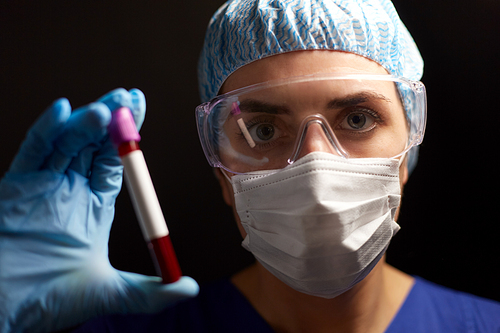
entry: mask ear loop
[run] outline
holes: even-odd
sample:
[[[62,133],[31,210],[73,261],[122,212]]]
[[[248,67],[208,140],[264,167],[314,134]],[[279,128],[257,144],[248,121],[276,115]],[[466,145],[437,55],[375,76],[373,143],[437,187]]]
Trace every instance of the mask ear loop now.
[[[231,179],[227,174],[227,171],[225,169],[221,168],[219,168],[220,171],[229,182],[231,184],[232,184]]]
[[[402,167],[401,166],[403,163],[406,157],[407,152],[404,152],[399,158],[398,167]]]
[[[398,165],[398,169],[402,165],[404,161],[407,156],[408,148],[408,144],[409,146],[408,141],[405,146],[404,152],[400,155]]]

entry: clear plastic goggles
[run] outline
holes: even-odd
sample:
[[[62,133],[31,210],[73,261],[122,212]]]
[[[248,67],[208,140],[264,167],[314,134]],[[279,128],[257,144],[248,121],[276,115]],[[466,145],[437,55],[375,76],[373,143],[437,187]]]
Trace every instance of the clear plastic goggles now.
[[[202,147],[211,166],[222,168],[234,174],[245,174],[265,170],[274,170],[283,168],[312,151],[325,151],[347,158],[396,158],[422,142],[426,121],[426,95],[424,85],[420,82],[389,75],[355,74],[343,74],[336,73],[309,75],[275,80],[249,86],[218,96],[196,108],[197,125]]]

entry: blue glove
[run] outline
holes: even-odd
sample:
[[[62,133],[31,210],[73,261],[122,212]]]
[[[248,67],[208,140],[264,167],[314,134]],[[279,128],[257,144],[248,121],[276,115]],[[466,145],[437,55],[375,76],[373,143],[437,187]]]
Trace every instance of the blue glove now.
[[[150,277],[116,270],[110,264],[108,258],[108,238],[114,214],[114,204],[122,183],[122,164],[107,135],[107,126],[111,119],[111,111],[125,105],[131,109],[139,128],[145,115],[145,97],[139,90],[116,89],[95,102],[73,111],[67,99],[59,99],[43,113],[30,130],[18,153],[0,184],[0,332],[41,332],[57,330],[74,326],[94,317],[115,313],[149,313],[156,312],[180,299],[196,296],[199,286],[191,278],[183,277],[177,282],[164,286],[159,277]]]

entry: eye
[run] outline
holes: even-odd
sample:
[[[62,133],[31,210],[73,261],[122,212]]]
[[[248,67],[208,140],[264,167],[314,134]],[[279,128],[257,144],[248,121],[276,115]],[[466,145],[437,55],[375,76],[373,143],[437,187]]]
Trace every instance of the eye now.
[[[356,114],[351,114],[346,118],[347,120],[348,125],[354,129],[362,129],[365,125],[367,122],[367,117],[362,113],[354,113]]]
[[[376,114],[372,111],[367,109],[357,109],[351,112],[345,117],[340,125],[340,128],[345,130],[364,131],[372,129],[375,125],[376,118],[377,118]]]
[[[265,123],[253,126],[249,129],[249,131],[253,139],[257,142],[269,141],[270,140],[274,138],[275,134],[276,134],[274,125],[273,125],[269,123]]]

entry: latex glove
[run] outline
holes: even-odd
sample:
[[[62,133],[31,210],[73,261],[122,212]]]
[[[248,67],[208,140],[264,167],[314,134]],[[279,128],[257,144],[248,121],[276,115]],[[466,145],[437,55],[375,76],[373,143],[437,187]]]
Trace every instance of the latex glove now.
[[[145,111],[145,99],[141,91],[118,89],[104,96],[96,102],[71,112],[70,103],[65,99],[59,99],[43,113],[29,132],[9,170],[0,183],[0,332],[51,331],[74,326],[96,316],[114,313],[155,312],[183,298],[195,296],[198,291],[198,284],[186,276],[174,284],[162,285],[160,277],[150,277],[116,270],[110,264],[108,258],[108,238],[114,214],[114,204],[122,183],[122,166],[116,151],[107,136],[107,127],[111,118],[111,110],[124,106],[131,108],[138,126],[142,124]]]

